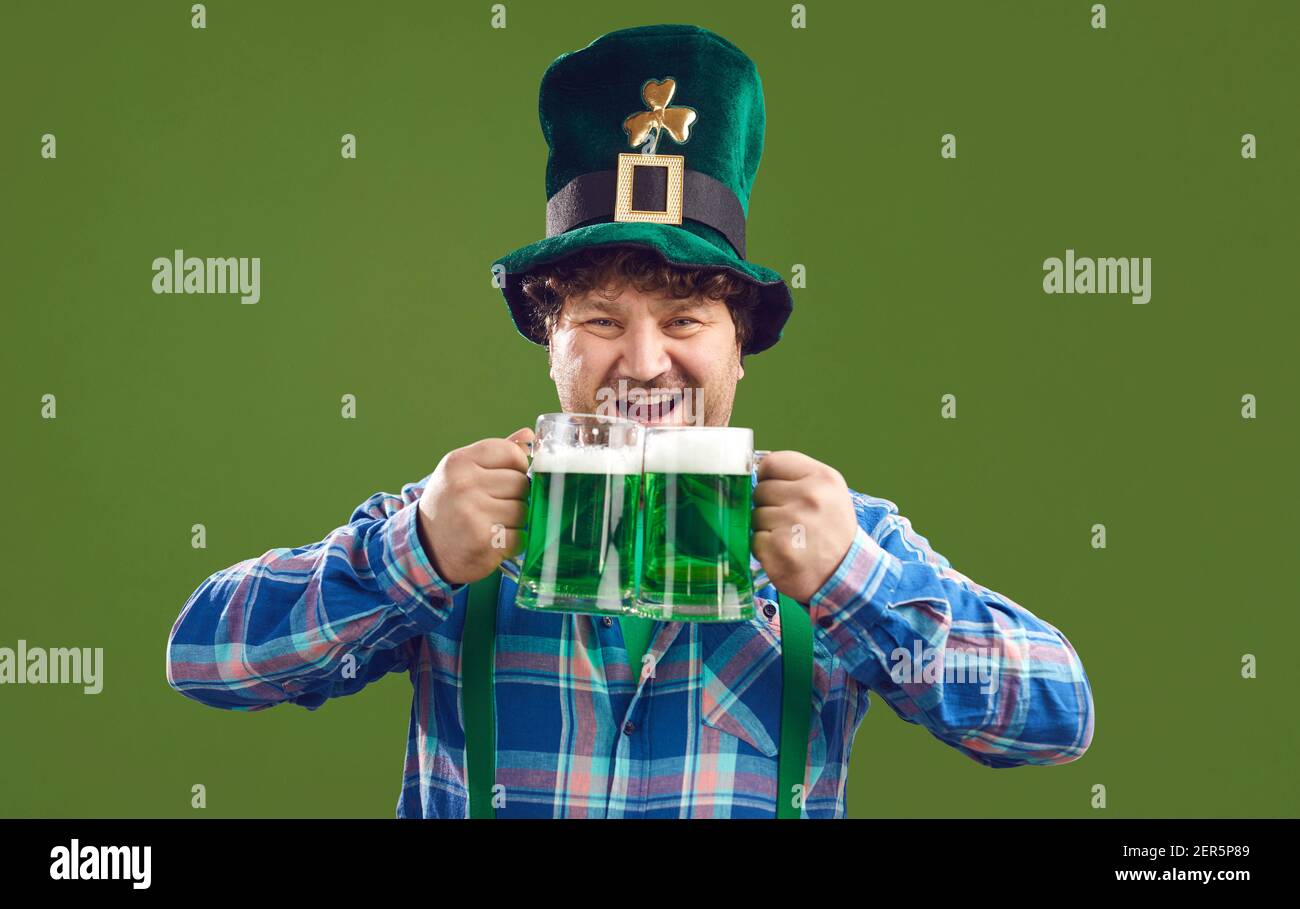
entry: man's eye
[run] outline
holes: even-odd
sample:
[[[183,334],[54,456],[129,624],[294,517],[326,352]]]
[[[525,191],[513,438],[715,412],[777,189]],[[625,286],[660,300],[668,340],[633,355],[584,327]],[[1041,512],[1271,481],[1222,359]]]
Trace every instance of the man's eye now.
[[[694,319],[686,317],[681,317],[673,320],[673,325],[682,324],[689,325],[698,324],[698,321]]]
[[[594,325],[601,323],[605,323],[599,327],[603,327],[606,325],[613,325],[612,320],[604,318],[590,319],[587,324]]]

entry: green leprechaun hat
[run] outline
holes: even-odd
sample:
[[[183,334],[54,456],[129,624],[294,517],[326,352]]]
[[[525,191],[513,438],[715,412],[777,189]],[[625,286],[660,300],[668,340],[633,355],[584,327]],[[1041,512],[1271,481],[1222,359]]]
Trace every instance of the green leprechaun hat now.
[[[537,344],[546,344],[533,325],[521,284],[530,269],[592,246],[631,245],[657,250],[671,264],[722,268],[759,286],[760,301],[746,355],[775,345],[794,304],[780,273],[745,260],[745,227],[750,195],[763,150],[765,113],[761,81],[754,63],[733,44],[711,31],[691,25],[656,25],[618,30],[599,37],[585,48],[560,56],[547,69],[541,81],[539,109],[542,130],[549,148],[546,176],[546,237],[492,263],[519,333]]]

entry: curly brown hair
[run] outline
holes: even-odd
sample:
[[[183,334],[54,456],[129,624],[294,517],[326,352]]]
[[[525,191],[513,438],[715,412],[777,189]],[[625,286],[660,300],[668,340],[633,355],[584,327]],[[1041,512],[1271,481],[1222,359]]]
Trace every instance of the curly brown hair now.
[[[699,295],[708,300],[719,300],[727,305],[735,326],[737,343],[742,354],[751,336],[753,315],[760,298],[758,286],[728,271],[714,267],[672,265],[655,251],[641,247],[606,246],[583,249],[560,260],[533,268],[521,281],[521,288],[530,305],[533,332],[548,339],[566,299],[598,288],[621,287],[629,282],[642,293],[663,292],[676,299]]]

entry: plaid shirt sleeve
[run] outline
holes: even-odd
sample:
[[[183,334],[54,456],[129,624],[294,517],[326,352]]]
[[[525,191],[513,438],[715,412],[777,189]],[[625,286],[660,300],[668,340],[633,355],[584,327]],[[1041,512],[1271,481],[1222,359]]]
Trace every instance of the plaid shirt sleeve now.
[[[274,549],[209,576],[189,598],[168,635],[167,676],[169,685],[187,697],[215,707],[251,712],[289,701],[314,710],[330,698],[354,693],[386,673],[407,669],[416,638],[438,626],[452,611],[452,598],[464,585],[451,586],[436,574],[418,538],[418,501],[428,478],[403,486],[400,496],[378,492],[356,508],[349,523],[331,532],[324,541],[292,549]]]
[[[984,766],[1002,768],[1030,764],[1060,764],[1080,758],[1092,742],[1094,715],[1091,688],[1078,655],[1062,633],[1021,606],[959,573],[917,533],[892,502],[851,491],[860,524],[854,540],[835,573],[808,602],[815,633],[841,658],[849,675],[874,691],[904,720],[924,726],[935,736]]]

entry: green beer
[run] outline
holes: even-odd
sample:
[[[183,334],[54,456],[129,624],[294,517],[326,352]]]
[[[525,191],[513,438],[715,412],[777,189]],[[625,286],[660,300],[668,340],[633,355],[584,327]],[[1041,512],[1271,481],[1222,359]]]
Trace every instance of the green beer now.
[[[643,543],[636,611],[643,616],[674,621],[731,621],[751,619],[754,614],[750,554],[752,491],[752,431],[738,428],[677,428],[651,429],[646,437],[643,511],[641,515]]]
[[[638,445],[565,445],[556,431],[544,437],[540,420],[532,467],[527,536],[518,585],[517,603],[527,608],[551,611],[618,614],[631,611],[635,590],[636,521],[640,480],[639,432],[634,423],[628,433],[637,436]],[[574,427],[574,439],[581,441],[584,435],[602,435],[601,427]],[[564,415],[568,427],[580,415]]]

